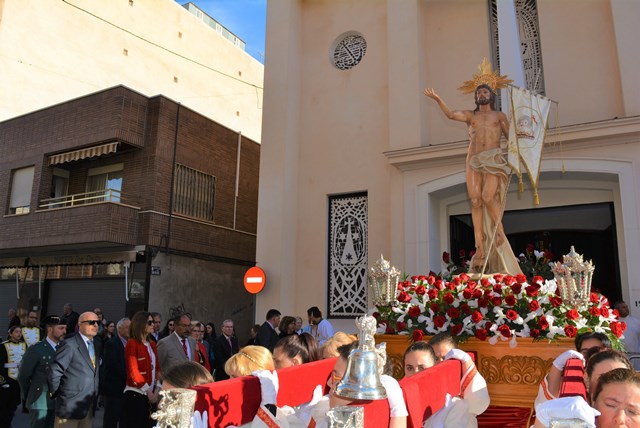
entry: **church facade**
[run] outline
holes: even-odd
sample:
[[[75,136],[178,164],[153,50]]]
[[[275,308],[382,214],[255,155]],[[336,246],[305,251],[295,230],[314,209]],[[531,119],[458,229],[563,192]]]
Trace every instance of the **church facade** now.
[[[442,254],[446,251],[455,255],[473,248],[469,239],[470,209],[465,182],[465,159],[469,142],[465,124],[447,120],[435,103],[423,95],[424,88],[434,87],[452,109],[474,110],[474,98],[456,89],[473,74],[485,56],[498,68],[500,42],[496,26],[496,4],[492,1],[458,0],[269,2],[268,10],[265,82],[256,263],[267,273],[267,286],[256,298],[256,321],[274,306],[284,313],[303,314],[309,306],[318,305],[337,327],[352,330],[352,322],[345,319],[367,311],[372,305],[365,274],[381,254],[406,275],[414,275],[443,270]],[[539,179],[540,205],[535,205],[530,188],[519,194],[516,180],[512,180],[506,200],[504,226],[517,256],[530,243],[539,251],[552,251],[557,259],[573,245],[596,264],[594,283],[611,300],[625,299],[633,311],[640,302],[640,288],[634,282],[633,260],[640,251],[640,196],[635,190],[640,178],[640,81],[636,78],[640,60],[634,45],[640,30],[630,17],[640,15],[640,5],[632,1],[597,0],[590,2],[516,1],[526,86],[556,101],[551,111]]]

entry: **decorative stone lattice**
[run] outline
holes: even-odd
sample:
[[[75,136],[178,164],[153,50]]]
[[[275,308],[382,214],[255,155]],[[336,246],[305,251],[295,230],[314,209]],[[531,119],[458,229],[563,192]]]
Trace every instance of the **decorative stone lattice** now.
[[[543,69],[539,27],[538,23],[537,0],[516,0],[515,4],[519,30],[519,34],[522,51],[521,50],[524,71],[526,88],[536,93],[544,95],[545,93]],[[498,70],[500,69],[498,25],[497,8],[497,0],[493,0],[489,1],[490,13],[491,36],[493,55],[493,62]]]
[[[367,282],[366,278],[368,253],[368,199],[366,193],[352,194],[329,197],[329,246],[328,269],[329,317],[338,317],[351,318],[367,313]]]
[[[332,51],[332,59],[334,66],[341,70],[348,70],[360,63],[366,52],[367,46],[367,42],[361,34],[355,33],[349,33],[339,37]]]

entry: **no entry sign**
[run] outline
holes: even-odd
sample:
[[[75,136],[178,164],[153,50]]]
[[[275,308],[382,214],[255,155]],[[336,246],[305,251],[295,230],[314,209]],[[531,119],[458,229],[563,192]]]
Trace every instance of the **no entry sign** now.
[[[248,292],[252,294],[256,294],[260,292],[264,288],[266,281],[266,277],[265,273],[261,268],[257,267],[252,267],[245,273],[244,280],[244,284],[245,288]]]

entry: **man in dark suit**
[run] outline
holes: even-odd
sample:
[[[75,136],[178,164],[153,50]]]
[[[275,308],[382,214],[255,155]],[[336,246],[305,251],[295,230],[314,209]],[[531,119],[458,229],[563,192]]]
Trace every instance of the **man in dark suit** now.
[[[255,344],[265,347],[272,352],[279,339],[278,334],[275,329],[279,325],[281,314],[277,309],[270,309],[267,313],[265,321],[260,328],[257,334]]]
[[[126,382],[127,373],[124,353],[127,340],[129,339],[129,332],[131,322],[129,318],[123,318],[117,322],[117,333],[105,343],[101,369],[101,374],[100,389],[104,405],[103,428],[125,428],[125,419],[123,411],[123,399]]]
[[[79,318],[79,314],[74,311],[71,303],[66,303],[63,307],[63,314],[61,318],[67,323],[67,337],[69,337],[75,333]]]
[[[239,351],[238,339],[233,336],[234,328],[234,324],[232,320],[228,319],[222,322],[222,334],[217,337],[213,342],[212,346],[213,346],[215,370],[215,381],[230,379],[224,368],[225,364],[228,359]]]
[[[197,342],[190,336],[191,330],[191,319],[186,315],[182,315],[174,318],[174,333],[160,340],[157,345],[158,357],[162,372],[167,373],[173,365],[185,361],[197,361]]]
[[[99,381],[99,371],[97,366],[101,353],[101,342],[93,339],[97,334],[100,322],[98,316],[92,312],[85,312],[79,316],[79,329],[78,333],[67,338],[59,346],[49,374],[49,388],[55,400],[56,428],[68,427],[91,428],[94,412],[94,404],[98,395]]]
[[[30,426],[34,428],[53,428],[55,417],[55,404],[49,393],[48,381],[48,373],[55,356],[57,345],[63,340],[66,333],[66,324],[61,321],[60,317],[54,316],[48,316],[43,320],[46,330],[46,335],[45,339],[36,343],[28,348],[23,357],[18,376],[18,380],[22,393],[22,397],[25,407],[29,410]]]

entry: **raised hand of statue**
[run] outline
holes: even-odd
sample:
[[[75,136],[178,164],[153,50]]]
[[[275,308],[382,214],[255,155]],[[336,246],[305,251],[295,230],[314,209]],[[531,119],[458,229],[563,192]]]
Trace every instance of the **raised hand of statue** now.
[[[426,88],[424,91],[424,95],[437,101],[441,99],[440,98],[433,88]]]

